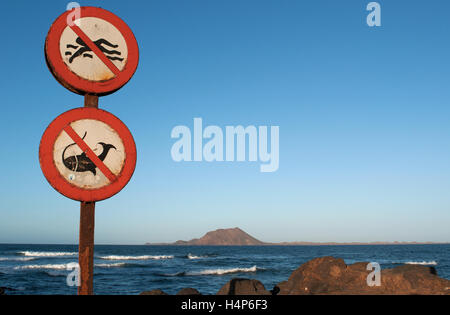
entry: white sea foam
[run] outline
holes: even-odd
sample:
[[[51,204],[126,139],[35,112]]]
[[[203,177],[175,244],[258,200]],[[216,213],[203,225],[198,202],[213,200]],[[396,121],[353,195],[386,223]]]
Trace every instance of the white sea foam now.
[[[18,270],[29,270],[42,269],[59,270],[63,270],[67,269],[67,264],[47,264],[45,265],[32,265],[18,266],[13,269]]]
[[[163,255],[157,256],[153,255],[135,256],[124,256],[116,255],[112,255],[110,256],[103,256],[99,257],[100,259],[107,260],[154,260],[169,259],[173,259],[174,257],[175,256],[169,255]]]
[[[436,265],[439,264],[435,261],[420,261],[422,262],[418,261],[416,262],[414,261],[408,261],[410,262],[406,262],[405,264],[412,265]]]
[[[37,270],[41,269],[46,270],[67,270],[69,264],[47,264],[43,265],[32,265],[18,266],[13,269],[17,270]],[[127,264],[123,262],[121,263],[101,264],[95,264],[95,267],[106,268],[119,267],[123,267],[127,265]]]
[[[109,264],[95,264],[95,267],[105,268],[122,267],[123,267],[127,264],[125,263],[113,263]]]
[[[59,257],[72,256],[76,256],[79,254],[76,252],[45,252],[25,251],[21,251],[23,252],[19,252],[19,254],[28,257]]]
[[[0,261],[30,261],[36,259],[33,257],[0,257]]]
[[[193,255],[189,253],[187,256],[188,259],[193,259],[191,260],[196,259],[200,259],[207,258],[207,256],[199,256]]]
[[[62,277],[67,276],[67,271],[62,270],[59,270],[55,271],[47,271],[46,274],[52,277]]]
[[[235,273],[253,273],[263,269],[256,267],[258,266],[252,266],[254,267],[246,268],[241,268],[213,269],[205,270],[197,272],[189,272],[184,274],[194,276],[199,275],[221,275]]]

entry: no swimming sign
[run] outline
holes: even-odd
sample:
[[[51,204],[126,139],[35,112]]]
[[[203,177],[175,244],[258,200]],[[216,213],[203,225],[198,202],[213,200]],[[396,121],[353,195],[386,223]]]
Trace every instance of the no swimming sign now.
[[[136,71],[139,59],[139,52],[138,45],[133,33],[126,23],[112,13],[101,8],[89,7],[80,7],[80,17],[70,21],[70,11],[64,12],[53,24],[47,36],[45,47],[46,60],[50,70],[58,81],[64,86],[75,93],[82,94],[105,95],[115,92],[128,82]]]

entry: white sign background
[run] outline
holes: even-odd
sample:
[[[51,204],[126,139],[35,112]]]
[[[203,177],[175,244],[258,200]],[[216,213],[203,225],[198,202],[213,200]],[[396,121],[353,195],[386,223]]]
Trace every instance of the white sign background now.
[[[124,146],[122,140],[116,132],[109,125],[97,120],[86,119],[73,122],[70,125],[77,134],[82,138],[86,132],[84,141],[98,157],[103,152],[103,148],[100,142],[113,145],[116,149],[111,149],[103,162],[115,176],[120,175],[126,158]],[[70,183],[80,188],[87,189],[97,189],[108,185],[110,182],[106,176],[96,167],[96,175],[89,171],[83,172],[76,172],[67,168],[64,164],[62,154],[66,148],[64,159],[74,156],[80,156],[83,152],[76,144],[69,147],[68,146],[76,142],[70,138],[64,130],[58,137],[54,145],[53,158],[56,166],[61,175]]]
[[[93,57],[92,58],[80,56],[73,59],[72,64],[69,59],[75,54],[78,49],[83,48],[75,40],[79,37],[68,25],[62,33],[60,41],[60,49],[61,57],[70,70],[80,77],[88,80],[97,82],[111,79],[116,75],[91,51],[85,52]],[[115,50],[120,52],[120,55],[114,54],[104,54],[107,56],[124,58],[124,61],[115,60],[111,60],[114,65],[122,72],[127,62],[128,54],[128,49],[125,39],[120,32],[115,26],[108,22],[99,18],[91,17],[86,17],[74,21],[80,25],[80,29],[94,42],[100,39],[104,39],[111,43],[119,46],[115,48],[105,45],[101,45],[106,49],[111,51]],[[69,45],[79,46],[77,49],[66,47]],[[73,53],[70,55],[66,55],[67,52]]]

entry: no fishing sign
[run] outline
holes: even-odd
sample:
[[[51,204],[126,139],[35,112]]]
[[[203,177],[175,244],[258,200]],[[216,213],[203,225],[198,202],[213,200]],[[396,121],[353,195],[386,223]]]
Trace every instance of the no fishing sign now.
[[[46,178],[53,187],[66,197],[79,201],[92,202],[104,200],[116,194],[128,183],[132,176],[136,165],[136,149],[134,140],[128,128],[115,116],[103,110],[92,108],[78,108],[65,113],[54,120],[47,129],[42,137],[39,154],[41,167]]]

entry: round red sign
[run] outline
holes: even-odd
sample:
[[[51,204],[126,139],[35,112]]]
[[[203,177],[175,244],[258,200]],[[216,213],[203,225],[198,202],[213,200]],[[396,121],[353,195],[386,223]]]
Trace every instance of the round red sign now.
[[[123,122],[109,112],[94,108],[77,108],[62,114],[51,123],[43,135],[40,146],[39,155],[41,168],[48,182],[59,192],[67,197],[78,201],[89,202],[100,201],[112,197],[125,187],[134,173],[137,158],[135,142],[130,132]]]
[[[103,9],[94,7],[81,7],[79,17],[71,21],[71,11],[67,11],[56,20],[51,27],[46,40],[45,49],[46,60],[50,70],[57,80],[64,86],[70,90],[81,95],[90,94],[101,96],[113,93],[126,84],[134,74],[137,68],[139,59],[139,51],[137,42],[130,28],[118,17],[112,13]]]

